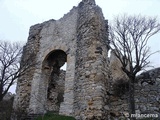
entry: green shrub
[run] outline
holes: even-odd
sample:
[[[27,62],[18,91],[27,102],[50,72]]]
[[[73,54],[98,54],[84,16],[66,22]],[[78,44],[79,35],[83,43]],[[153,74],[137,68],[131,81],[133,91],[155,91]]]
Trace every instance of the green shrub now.
[[[70,116],[65,116],[51,113],[47,113],[43,116],[40,116],[34,120],[76,120],[76,119]]]
[[[0,101],[0,120],[10,120],[11,115],[12,111],[13,99],[12,97],[11,99],[7,100]]]

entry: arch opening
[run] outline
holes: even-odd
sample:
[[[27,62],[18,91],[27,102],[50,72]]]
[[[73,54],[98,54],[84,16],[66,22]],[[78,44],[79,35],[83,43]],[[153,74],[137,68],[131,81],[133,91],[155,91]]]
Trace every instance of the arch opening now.
[[[66,72],[63,68],[62,70],[62,66],[64,66],[67,61],[67,55],[64,51],[60,50],[55,50],[51,52],[50,52],[47,56],[43,63],[43,69],[45,80],[47,79],[47,96],[46,94],[47,100],[46,105],[47,111],[51,111],[58,114],[61,103],[64,101],[63,94],[64,96],[64,92],[65,76]]]

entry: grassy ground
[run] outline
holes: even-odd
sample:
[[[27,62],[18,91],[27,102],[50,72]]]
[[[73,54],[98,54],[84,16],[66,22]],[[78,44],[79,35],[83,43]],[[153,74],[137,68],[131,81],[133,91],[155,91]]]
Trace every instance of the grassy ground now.
[[[48,113],[43,116],[45,117],[39,117],[34,120],[77,120],[75,118],[68,116],[64,116],[56,114],[50,113]]]

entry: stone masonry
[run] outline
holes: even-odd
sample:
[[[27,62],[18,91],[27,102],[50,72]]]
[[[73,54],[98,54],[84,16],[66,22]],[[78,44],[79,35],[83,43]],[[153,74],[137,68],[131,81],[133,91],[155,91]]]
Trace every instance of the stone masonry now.
[[[29,34],[28,41],[24,48],[24,52],[22,58],[22,66],[32,53],[33,55],[31,61],[37,63],[29,69],[18,81],[17,86],[17,93],[14,104],[15,109],[21,108],[21,110],[28,114],[43,114],[47,111],[59,112],[59,114],[68,115],[74,116],[77,120],[91,120],[96,119],[105,120],[107,115],[106,111],[104,107],[107,102],[106,95],[107,82],[108,74],[108,63],[107,56],[108,50],[107,27],[107,23],[104,19],[101,9],[96,5],[94,0],[82,0],[77,7],[73,7],[71,11],[62,18],[58,20],[50,20],[43,23],[31,26]],[[63,74],[64,78],[61,75],[60,68],[65,64],[63,63],[67,63],[66,72]]]
[[[137,81],[135,84],[135,101],[136,113],[139,114],[153,114],[157,116],[150,118],[152,120],[152,119],[159,120],[160,118],[160,94],[160,68],[157,68],[144,72],[137,76]],[[116,57],[113,52],[111,52],[110,61],[110,65],[109,63],[111,74],[111,76],[108,89],[109,95],[109,102],[106,106],[107,109],[109,110],[108,115],[108,119],[123,120],[127,120],[129,114],[128,109],[128,86],[127,82],[128,80],[124,72],[122,72],[121,67],[122,66],[120,62]]]
[[[120,119],[128,120],[127,116],[128,114],[128,79],[124,72],[122,72],[120,63],[112,51],[109,59],[108,56],[109,45],[108,34],[108,21],[104,19],[101,8],[96,5],[94,0],[82,0],[77,7],[73,7],[71,11],[58,20],[50,20],[30,27],[28,40],[24,48],[21,62],[21,66],[27,63],[34,63],[25,73],[25,74],[18,79],[17,85],[16,96],[14,102],[14,109],[19,110],[23,113],[29,116],[43,114],[49,111],[60,114],[72,116],[76,118],[76,120],[122,120]],[[160,107],[160,68],[155,69],[155,70],[143,73],[137,77],[138,81],[135,85],[135,91],[136,113],[147,113],[160,114],[159,105]],[[60,69],[66,62],[66,71]]]

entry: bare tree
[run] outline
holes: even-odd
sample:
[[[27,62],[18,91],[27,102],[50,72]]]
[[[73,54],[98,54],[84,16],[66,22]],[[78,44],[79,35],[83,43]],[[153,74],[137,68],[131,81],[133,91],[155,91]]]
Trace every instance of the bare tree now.
[[[4,96],[5,96],[11,86],[14,84],[18,77],[22,76],[27,69],[32,65],[34,64],[28,61],[30,60],[26,60],[23,65],[24,66],[20,66],[20,63],[23,50],[23,46],[19,43],[13,43],[5,41],[0,41],[0,101],[2,101]]]
[[[150,54],[150,49],[147,45],[148,40],[154,35],[160,31],[160,24],[158,23],[156,18],[142,17],[141,15],[135,16],[129,16],[125,15],[120,17],[119,16],[114,19],[114,23],[110,26],[109,31],[109,37],[111,44],[111,49],[115,49],[115,54],[117,58],[118,58],[122,65],[122,70],[125,72],[129,79],[129,111],[130,115],[135,114],[135,110],[134,91],[134,85],[137,73],[149,66],[150,62],[148,58],[156,52]],[[134,120],[137,118],[130,118]]]

